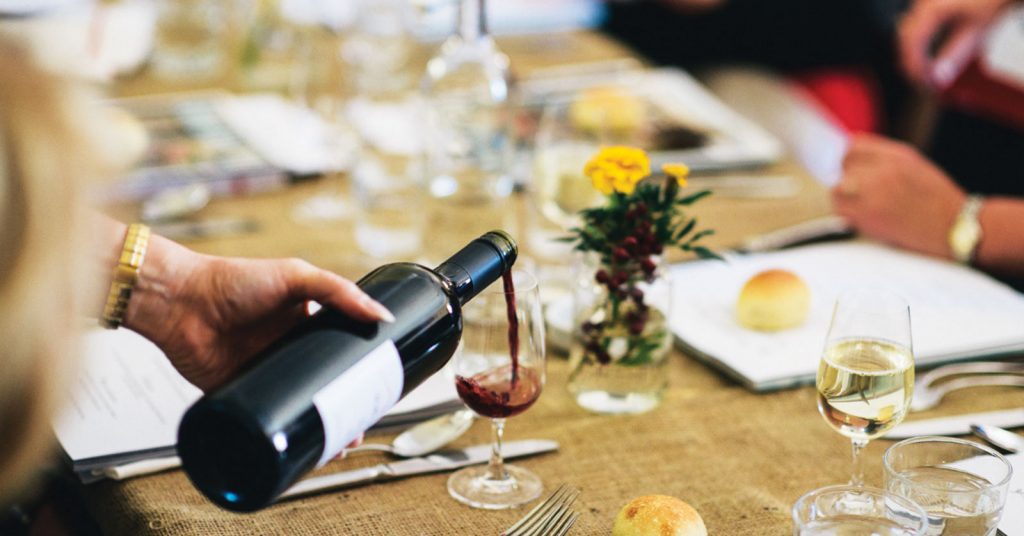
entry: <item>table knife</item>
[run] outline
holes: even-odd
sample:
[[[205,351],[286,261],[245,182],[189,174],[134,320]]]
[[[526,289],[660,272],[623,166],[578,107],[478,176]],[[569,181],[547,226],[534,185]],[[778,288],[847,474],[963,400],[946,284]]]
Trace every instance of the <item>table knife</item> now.
[[[280,496],[279,500],[288,499],[332,489],[347,487],[359,484],[416,475],[445,471],[488,461],[491,454],[491,444],[485,444],[454,450],[441,451],[426,456],[309,478],[299,481]],[[508,459],[558,450],[558,443],[551,440],[533,439],[504,442],[502,446],[502,456]]]
[[[924,435],[965,435],[971,433],[970,424],[987,424],[1007,428],[1024,427],[1024,408],[1013,409],[953,416],[910,421],[899,424],[885,435],[885,439],[901,439]]]

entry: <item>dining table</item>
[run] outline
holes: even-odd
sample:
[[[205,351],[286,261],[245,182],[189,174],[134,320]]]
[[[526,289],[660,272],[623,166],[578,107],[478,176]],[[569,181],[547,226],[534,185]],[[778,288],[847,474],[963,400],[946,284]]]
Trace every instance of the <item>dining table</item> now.
[[[564,350],[552,347],[548,351],[546,385],[536,405],[508,422],[505,440],[540,438],[558,441],[558,450],[513,461],[542,477],[547,492],[564,483],[581,490],[574,508],[581,514],[570,534],[591,535],[610,534],[616,514],[631,499],[652,493],[677,497],[693,506],[703,519],[709,534],[727,536],[791,534],[791,507],[798,497],[815,488],[847,481],[850,469],[850,441],[830,428],[819,414],[813,385],[756,394],[680,349],[674,349],[665,368],[669,385],[658,408],[634,415],[600,415],[580,409],[567,389],[570,366]],[[220,509],[199,493],[180,469],[141,477],[83,485],[87,507],[105,535],[140,535],[496,535],[522,517],[529,507],[496,511],[473,509],[452,499],[446,489],[447,473],[430,474],[336,490],[276,504],[254,513],[235,513]],[[326,188],[333,177],[300,182],[273,192],[215,199],[200,213],[202,218],[241,218],[258,223],[256,232],[186,241],[187,246],[203,253],[252,257],[298,257],[356,280],[378,261],[360,252],[353,237],[352,220],[304,222],[290,216],[295,205]],[[745,238],[830,214],[829,192],[792,158],[785,155],[777,163],[741,172],[745,175],[791,176],[798,186],[792,195],[765,198],[711,197],[686,210],[715,231],[707,246],[723,250],[739,245]],[[532,70],[577,63],[628,60],[646,63],[626,47],[593,30],[501,38],[497,45],[509,55],[517,76],[528,76]],[[952,392],[936,408],[920,413],[921,418],[1024,406],[1024,390],[1000,386]],[[497,209],[511,215],[508,232],[522,238],[544,224],[527,186],[518,190]],[[322,474],[374,465],[393,459],[383,453],[362,453],[328,463],[313,474]],[[882,439],[871,441],[864,452],[867,484],[882,485],[881,453],[893,442]],[[141,73],[114,88],[120,95],[139,95],[165,89]],[[489,424],[482,419],[449,446],[456,448],[489,443]],[[521,240],[521,256],[543,269],[568,262],[533,252],[531,240]],[[447,253],[461,244],[426,225],[428,247]],[[103,207],[109,214],[124,220],[138,219],[138,205],[125,203]],[[368,435],[368,441],[388,442],[394,431]],[[454,208],[439,217],[459,219],[460,211]]]

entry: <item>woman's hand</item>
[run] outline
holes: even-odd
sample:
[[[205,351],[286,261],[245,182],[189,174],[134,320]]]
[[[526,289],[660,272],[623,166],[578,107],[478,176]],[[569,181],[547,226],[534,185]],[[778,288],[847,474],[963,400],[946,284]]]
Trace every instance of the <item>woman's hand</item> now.
[[[916,0],[899,25],[900,54],[904,69],[910,78],[924,85],[942,88],[948,86],[972,58],[984,35],[986,29],[1003,7],[1010,4],[1013,0]]]
[[[307,303],[312,300],[337,309],[363,321],[394,321],[391,313],[363,292],[351,281],[297,259],[272,259],[263,260],[217,257],[199,254],[161,237],[153,236],[127,311],[124,325],[147,337],[160,347],[183,376],[205,391],[223,384],[247,361],[307,316]]]
[[[952,258],[948,238],[948,234],[966,198],[966,194],[940,169],[909,145],[873,135],[858,135],[853,138],[843,162],[843,177],[832,193],[833,207],[836,213],[844,218],[861,234],[903,248],[945,258]]]

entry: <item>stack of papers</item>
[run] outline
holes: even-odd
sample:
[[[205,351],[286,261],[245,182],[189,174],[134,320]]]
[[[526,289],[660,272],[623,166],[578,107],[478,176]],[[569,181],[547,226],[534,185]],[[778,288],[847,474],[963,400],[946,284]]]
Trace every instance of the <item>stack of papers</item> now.
[[[178,425],[185,411],[202,395],[201,391],[181,377],[158,348],[142,336],[125,329],[113,331],[98,330],[87,333],[84,339],[80,370],[68,401],[53,423],[56,437],[75,471],[85,483],[114,474],[113,468],[138,462],[156,460],[174,456]],[[425,382],[394,407],[374,428],[406,426],[462,407],[451,379],[442,371]],[[167,463],[162,461],[152,468],[167,469]]]

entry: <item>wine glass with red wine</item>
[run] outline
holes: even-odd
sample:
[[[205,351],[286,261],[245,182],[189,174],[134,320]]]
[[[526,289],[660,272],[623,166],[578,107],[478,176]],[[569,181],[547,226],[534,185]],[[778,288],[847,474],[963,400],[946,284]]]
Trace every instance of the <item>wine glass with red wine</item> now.
[[[473,507],[489,509],[513,508],[531,501],[540,495],[543,487],[539,477],[524,468],[504,464],[501,454],[501,445],[506,419],[524,412],[539,398],[545,381],[545,353],[544,326],[536,279],[527,272],[514,270],[504,275],[502,284],[495,283],[467,303],[463,310],[464,329],[461,350],[454,358],[454,371],[457,391],[463,402],[477,414],[492,419],[493,449],[490,463],[486,466],[472,466],[454,473],[448,480],[448,492],[457,500]]]

